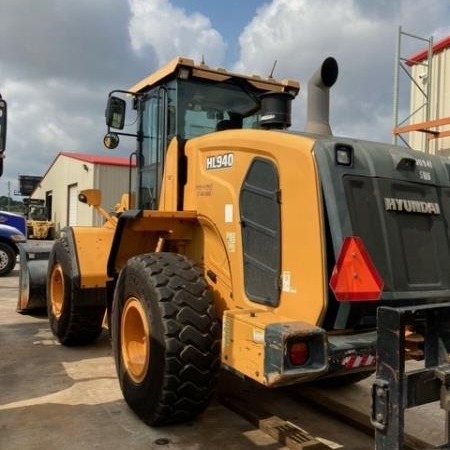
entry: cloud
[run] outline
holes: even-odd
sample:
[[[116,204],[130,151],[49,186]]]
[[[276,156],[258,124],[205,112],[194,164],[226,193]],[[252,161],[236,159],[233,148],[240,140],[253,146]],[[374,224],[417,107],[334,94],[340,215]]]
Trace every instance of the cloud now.
[[[101,137],[105,130],[103,114],[107,94],[112,88],[127,86],[139,78],[148,68],[149,62],[143,60],[131,50],[128,31],[129,10],[125,1],[104,0],[68,2],[61,0],[20,0],[3,0],[0,18],[0,74],[0,91],[8,103],[8,136],[4,175],[0,181],[0,195],[4,195],[7,182],[17,186],[18,175],[43,175],[59,151],[102,152]]]
[[[198,60],[202,54],[218,64],[223,60],[225,45],[220,35],[212,28],[208,19],[200,14],[188,14],[181,9],[172,7],[168,0],[78,0],[74,2],[63,0],[2,0],[0,20],[0,92],[8,103],[8,138],[4,174],[0,181],[0,195],[5,195],[8,182],[17,187],[19,175],[43,175],[60,150],[98,154],[107,154],[101,142],[106,129],[104,122],[104,110],[108,92],[114,89],[126,89],[178,54],[194,57]],[[135,143],[130,139],[124,139],[120,147],[111,154],[118,156],[128,155]]]
[[[100,132],[104,122],[102,106],[105,102],[104,94],[94,94],[88,87],[77,84],[72,84],[69,89],[66,83],[57,79],[40,80],[33,84],[10,80],[4,84],[5,90],[8,94],[9,119],[8,128],[8,138],[5,164],[9,173],[20,175],[30,175],[43,174],[59,151],[77,149],[82,139],[85,143],[84,151],[100,148],[101,138]]]
[[[61,0],[20,0],[3,0],[0,18],[0,52],[2,56],[2,66],[6,67],[8,75],[21,80],[57,78],[92,84],[107,80],[116,81],[129,77],[134,71],[129,69],[144,69],[144,64],[130,49],[127,24],[130,14],[126,1],[104,0],[79,0],[72,2]]]
[[[173,6],[166,0],[129,0],[132,16],[129,27],[132,46],[135,51],[140,54],[149,47],[157,56],[160,65],[165,64],[168,60],[177,56],[191,57],[197,61],[201,60],[203,56],[211,65],[219,65],[223,62],[226,46],[222,37],[212,26],[208,18],[199,13],[187,14],[185,10]]]
[[[253,73],[268,74],[273,63],[277,59],[276,77],[301,80],[302,90],[300,99],[294,102],[294,123],[297,128],[304,128],[307,82],[326,56],[334,56],[339,64],[339,77],[331,93],[331,117],[332,127],[337,132],[354,137],[386,141],[391,141],[393,76],[395,61],[395,47],[397,36],[398,24],[411,33],[426,36],[448,29],[448,7],[445,1],[430,1],[420,0],[413,3],[407,0],[396,2],[385,0],[381,2],[368,2],[360,0],[316,0],[312,2],[305,0],[275,0],[258,10],[257,14],[243,31],[239,39],[240,59],[235,66],[236,70]],[[427,21],[417,20],[421,17],[427,17]],[[425,45],[421,41],[417,51]]]

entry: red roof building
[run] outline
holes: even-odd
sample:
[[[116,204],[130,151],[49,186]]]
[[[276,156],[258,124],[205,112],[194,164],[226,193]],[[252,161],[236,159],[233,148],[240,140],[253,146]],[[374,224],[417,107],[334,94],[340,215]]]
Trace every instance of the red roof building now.
[[[408,58],[407,65],[412,66],[422,62],[426,61],[428,57],[428,49],[419,52],[415,54]],[[450,47],[450,35],[434,44],[432,48],[432,52],[433,56],[437,54],[442,52]]]
[[[31,196],[31,198],[44,199],[50,212],[51,220],[55,222],[57,232],[68,225],[75,226],[101,226],[105,220],[93,209],[77,200],[79,192],[86,189],[97,189],[101,191],[102,198],[101,205],[107,211],[114,211],[115,205],[120,201],[122,194],[128,193],[130,189],[133,190],[136,170],[134,160],[131,166],[128,158],[122,157],[104,156],[80,153],[60,152],[55,158]],[[129,186],[130,170],[132,179],[131,186]]]
[[[90,163],[95,164],[117,166],[124,166],[129,167],[129,158],[94,155],[81,153],[64,152],[60,152],[57,157],[61,155],[71,158]]]
[[[428,47],[407,58],[406,64],[411,68],[412,81],[410,91],[410,123],[399,127],[394,130],[397,134],[403,134],[412,148],[421,151],[428,151],[432,154],[450,157],[450,35],[436,42],[432,47],[431,76],[428,69]],[[427,109],[429,109],[429,115],[427,118]],[[429,90],[430,95],[426,95]]]

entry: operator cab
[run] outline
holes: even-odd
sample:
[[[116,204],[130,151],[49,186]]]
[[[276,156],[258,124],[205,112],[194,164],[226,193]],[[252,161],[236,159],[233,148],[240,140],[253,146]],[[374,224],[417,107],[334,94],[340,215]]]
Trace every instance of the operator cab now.
[[[46,221],[48,217],[47,210],[45,206],[41,206],[33,205],[29,207],[28,217],[26,217],[30,220],[41,221]]]
[[[290,125],[290,101],[299,93],[299,83],[289,80],[277,81],[272,78],[265,79],[234,74],[221,69],[212,69],[203,64],[195,65],[191,59],[177,58],[164,68],[135,85],[128,91],[114,91],[110,94],[106,111],[106,122],[109,128],[103,144],[108,148],[116,148],[119,142],[119,135],[137,136],[136,158],[138,170],[138,209],[157,209],[165,161],[165,153],[170,142],[176,137],[181,147],[186,140],[214,132],[232,129],[249,129],[273,126],[279,128],[285,128]],[[133,107],[136,111],[137,133],[110,132],[111,127],[122,131],[125,125],[126,101],[114,93],[131,95],[133,99]]]

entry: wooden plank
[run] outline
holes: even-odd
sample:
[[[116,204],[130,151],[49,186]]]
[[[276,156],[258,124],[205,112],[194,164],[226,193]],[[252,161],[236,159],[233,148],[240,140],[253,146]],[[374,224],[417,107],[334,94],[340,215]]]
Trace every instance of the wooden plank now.
[[[295,450],[329,450],[328,446],[318,441],[307,432],[291,423],[287,422],[276,416],[273,416],[259,421],[259,429],[290,449]]]
[[[290,422],[284,420],[277,416],[272,415],[257,405],[253,404],[250,408],[248,403],[237,395],[223,394],[219,396],[219,401],[229,409],[236,413],[250,422],[254,426],[270,436],[278,442],[292,450],[326,450],[342,448],[339,444],[328,442],[319,438],[315,438],[303,429]]]

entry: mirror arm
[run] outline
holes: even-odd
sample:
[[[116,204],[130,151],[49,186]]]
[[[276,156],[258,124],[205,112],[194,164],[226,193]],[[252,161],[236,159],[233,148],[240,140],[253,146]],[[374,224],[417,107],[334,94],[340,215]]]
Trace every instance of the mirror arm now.
[[[114,134],[124,136],[136,137],[137,139],[138,137],[145,138],[149,138],[150,136],[145,135],[141,135],[141,136],[138,134],[129,133],[119,132],[113,131]],[[110,132],[109,127],[108,128],[108,132]]]
[[[110,94],[109,92],[108,97],[110,97],[115,93],[120,93],[129,95],[135,97],[140,97],[144,94],[128,91],[124,90],[120,90],[118,89],[116,90],[110,91]]]

